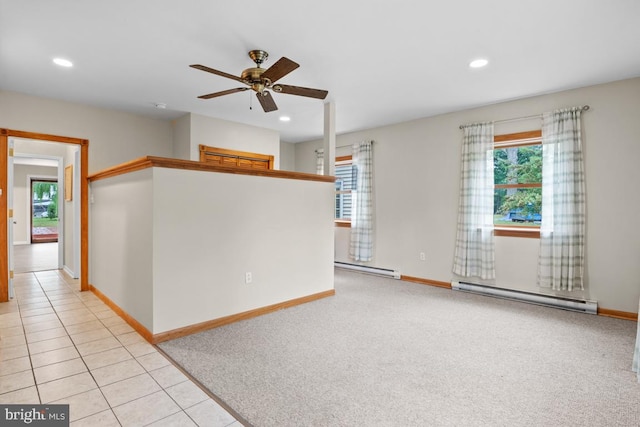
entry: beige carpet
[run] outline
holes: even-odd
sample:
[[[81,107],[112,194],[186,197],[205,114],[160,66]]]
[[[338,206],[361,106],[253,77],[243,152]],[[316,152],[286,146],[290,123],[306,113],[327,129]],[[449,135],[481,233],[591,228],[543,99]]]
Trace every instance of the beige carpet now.
[[[336,296],[161,344],[161,349],[254,426],[640,426],[640,386],[631,368],[636,328],[635,322],[559,310],[348,272],[336,272]]]

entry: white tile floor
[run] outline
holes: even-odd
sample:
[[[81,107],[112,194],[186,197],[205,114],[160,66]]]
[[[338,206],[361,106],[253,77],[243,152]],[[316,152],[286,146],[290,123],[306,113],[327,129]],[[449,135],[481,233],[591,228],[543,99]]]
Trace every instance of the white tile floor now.
[[[6,303],[0,303],[0,402],[32,404],[47,403],[69,403],[71,426],[228,426],[239,427],[243,425],[220,406],[91,292],[80,292],[78,283],[57,270],[16,274],[14,281],[16,298]]]

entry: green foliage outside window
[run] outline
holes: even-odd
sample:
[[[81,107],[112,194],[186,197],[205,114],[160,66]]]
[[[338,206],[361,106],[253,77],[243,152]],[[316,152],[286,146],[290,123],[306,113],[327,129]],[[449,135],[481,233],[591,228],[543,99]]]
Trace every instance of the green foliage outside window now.
[[[34,200],[39,200],[48,199],[51,201],[47,206],[47,217],[51,219],[57,218],[58,214],[58,199],[57,195],[58,191],[58,184],[55,182],[38,181],[33,183],[33,188],[32,188]]]
[[[529,145],[494,149],[494,181],[496,185],[540,184],[542,180],[542,145]],[[517,212],[518,217],[539,218],[542,206],[542,199],[541,188],[496,188],[494,200],[494,215],[507,215]]]

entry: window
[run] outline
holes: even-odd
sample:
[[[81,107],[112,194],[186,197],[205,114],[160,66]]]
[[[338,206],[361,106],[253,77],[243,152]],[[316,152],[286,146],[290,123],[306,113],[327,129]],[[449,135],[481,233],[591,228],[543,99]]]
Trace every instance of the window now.
[[[335,185],[336,192],[335,199],[335,213],[336,225],[340,225],[346,227],[350,226],[352,202],[352,194],[356,181],[355,175],[356,171],[352,163],[352,156],[345,156],[336,158],[335,174],[336,178]]]
[[[200,161],[202,162],[226,166],[253,169],[273,170],[274,166],[274,156],[256,153],[253,153],[199,145],[200,155]]]
[[[542,194],[542,150],[541,131],[532,131],[494,136],[494,223],[496,235],[524,237],[539,237],[539,231],[541,220]]]

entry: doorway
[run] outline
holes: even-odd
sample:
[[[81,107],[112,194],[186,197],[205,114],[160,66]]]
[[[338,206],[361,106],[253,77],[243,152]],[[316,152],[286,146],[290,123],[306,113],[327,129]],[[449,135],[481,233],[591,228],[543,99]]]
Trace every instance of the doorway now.
[[[31,204],[30,217],[30,240],[32,244],[39,243],[58,243],[59,204],[58,189],[58,180],[46,179],[30,178],[30,200]]]
[[[64,268],[70,263],[65,258],[65,247],[77,239],[80,231],[65,232],[65,202],[62,197],[64,190],[62,169],[67,162],[76,161],[67,154],[77,151],[77,147],[18,139],[9,140],[14,150],[12,161],[12,173],[7,174],[10,178],[8,185],[12,191],[13,219],[12,223],[13,261],[13,272],[20,273]],[[70,265],[74,268],[80,263],[75,261]],[[73,277],[73,271],[66,268]]]
[[[16,138],[45,142],[56,142],[75,145],[80,147],[77,157],[78,170],[77,175],[78,191],[75,193],[80,200],[77,213],[79,228],[78,233],[80,237],[78,244],[80,289],[84,291],[89,290],[88,275],[88,249],[89,245],[88,236],[88,147],[89,141],[85,139],[67,137],[6,129],[0,129],[0,170],[9,172],[9,167],[13,168],[13,150],[9,139]],[[12,193],[8,188],[8,173],[0,173],[0,302],[8,301],[11,293],[13,273],[13,260],[9,250],[13,247],[8,243],[12,241],[14,216]]]

